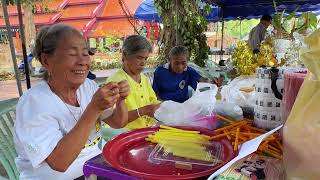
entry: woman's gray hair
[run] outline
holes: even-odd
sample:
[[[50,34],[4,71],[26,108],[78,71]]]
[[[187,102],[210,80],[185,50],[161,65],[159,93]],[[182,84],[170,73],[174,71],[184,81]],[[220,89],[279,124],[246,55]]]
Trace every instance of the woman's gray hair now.
[[[45,53],[49,55],[53,55],[58,47],[58,45],[61,39],[68,33],[75,33],[80,35],[81,37],[81,33],[75,28],[71,26],[64,24],[60,23],[50,26],[45,26],[41,28],[36,37],[35,44],[32,54],[37,59],[41,62],[41,53]],[[48,81],[48,74],[46,70],[44,74],[44,79]]]
[[[169,58],[171,58],[175,56],[181,55],[185,55],[189,56],[189,49],[188,51],[187,47],[183,46],[176,46],[172,48],[169,53]]]
[[[41,28],[36,37],[35,48],[34,46],[33,54],[35,58],[41,61],[41,54],[44,53],[51,55],[53,55],[58,46],[59,41],[63,38],[66,33],[78,33],[80,36],[81,34],[78,30],[71,26],[64,24],[61,23],[50,26],[46,26],[42,28]]]
[[[129,56],[137,53],[140,51],[148,51],[150,54],[152,51],[152,47],[150,43],[145,37],[138,35],[132,35],[128,37],[127,37],[124,42],[123,45],[122,50],[124,54]]]

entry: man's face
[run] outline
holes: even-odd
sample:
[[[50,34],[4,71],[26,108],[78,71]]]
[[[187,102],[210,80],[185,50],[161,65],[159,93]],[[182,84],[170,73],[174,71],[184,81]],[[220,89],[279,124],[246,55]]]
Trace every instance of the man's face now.
[[[263,24],[265,28],[267,28],[271,25],[271,21],[262,21],[262,25]]]

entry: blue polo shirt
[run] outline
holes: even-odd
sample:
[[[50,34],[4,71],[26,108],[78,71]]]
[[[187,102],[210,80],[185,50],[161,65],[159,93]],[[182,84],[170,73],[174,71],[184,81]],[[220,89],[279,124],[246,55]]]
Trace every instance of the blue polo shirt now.
[[[188,93],[188,86],[190,86],[194,89],[196,89],[197,85],[198,82],[201,76],[192,68],[187,66],[185,70],[181,74],[177,74],[171,71],[169,64],[170,63],[168,63],[161,66],[159,66],[154,73],[153,88],[155,92],[161,100],[172,100],[176,102],[180,102],[181,103],[185,101],[189,98]]]

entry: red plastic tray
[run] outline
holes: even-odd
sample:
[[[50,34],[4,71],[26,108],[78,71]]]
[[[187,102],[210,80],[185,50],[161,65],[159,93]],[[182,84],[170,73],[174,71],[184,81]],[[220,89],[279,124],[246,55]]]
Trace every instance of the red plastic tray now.
[[[223,144],[224,148],[224,156],[223,163],[213,167],[208,167],[205,169],[201,168],[201,169],[194,168],[190,171],[191,170],[176,169],[172,163],[165,162],[161,162],[161,164],[154,164],[148,161],[149,155],[153,149],[157,145],[144,140],[149,135],[159,130],[158,126],[155,128],[145,128],[136,130],[121,134],[116,137],[105,145],[103,149],[103,155],[108,162],[116,169],[124,172],[130,175],[145,179],[161,179],[170,180],[193,179],[210,175],[221,167],[235,157],[236,153],[233,151],[233,147],[230,142],[230,141],[224,138],[218,139],[216,140],[219,141]],[[216,134],[213,132],[205,129],[192,127],[180,127],[178,128],[189,130],[195,130],[199,131],[203,134],[211,136]]]

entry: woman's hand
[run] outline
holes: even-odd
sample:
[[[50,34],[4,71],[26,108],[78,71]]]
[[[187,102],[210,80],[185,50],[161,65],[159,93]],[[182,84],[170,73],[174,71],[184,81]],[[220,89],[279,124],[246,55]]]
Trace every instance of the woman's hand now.
[[[119,90],[120,100],[124,100],[129,94],[130,92],[130,88],[128,82],[125,80],[118,82],[118,86]]]
[[[120,97],[119,88],[119,87],[118,83],[111,82],[107,84],[98,89],[96,93],[94,95],[90,103],[96,110],[100,112],[104,111],[104,110],[114,106]]]
[[[213,79],[212,83],[217,85],[217,87],[221,87],[223,85],[224,77],[221,77]]]
[[[160,104],[155,104],[151,105],[148,105],[138,109],[141,116],[144,115],[151,116],[149,117],[154,117],[154,114],[156,110],[160,107]]]

